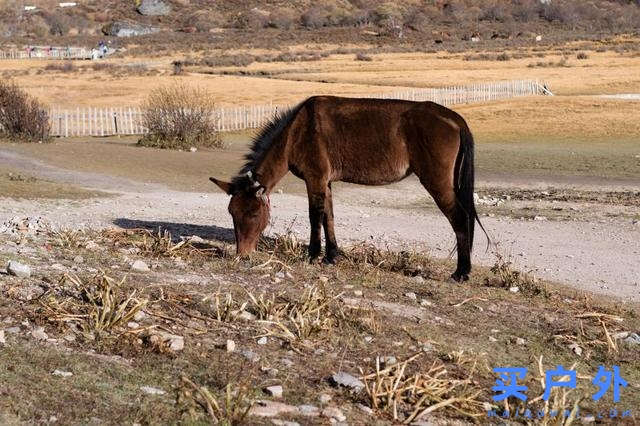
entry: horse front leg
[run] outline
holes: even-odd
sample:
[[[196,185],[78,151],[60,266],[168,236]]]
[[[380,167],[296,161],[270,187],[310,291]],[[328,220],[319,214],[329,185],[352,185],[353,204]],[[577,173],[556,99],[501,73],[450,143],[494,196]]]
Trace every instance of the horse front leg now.
[[[331,182],[328,182],[327,191],[325,198],[324,213],[323,225],[325,233],[325,243],[326,245],[324,262],[330,264],[335,264],[335,260],[338,253],[338,248],[335,235],[332,196]]]
[[[320,192],[314,191],[307,185],[309,205],[310,233],[309,250],[309,256],[312,263],[319,257],[321,250],[321,235],[324,216],[325,204],[325,195],[324,191]]]

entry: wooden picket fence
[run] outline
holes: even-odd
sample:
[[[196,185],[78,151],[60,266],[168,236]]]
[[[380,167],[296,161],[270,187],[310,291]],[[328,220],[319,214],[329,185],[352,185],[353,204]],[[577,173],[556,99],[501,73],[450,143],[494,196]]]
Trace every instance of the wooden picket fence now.
[[[71,109],[50,109],[51,135],[61,137],[128,135],[146,134],[147,130],[142,124],[143,112],[137,107],[104,108],[86,107],[80,107]],[[551,94],[545,86],[534,80],[518,80],[434,89],[415,89],[375,95],[363,96],[370,98],[397,99],[415,101],[432,101],[446,106],[470,103],[486,102],[524,96]],[[278,112],[291,106],[267,104],[216,108],[213,112],[218,131],[236,131],[261,127]]]
[[[70,59],[91,59],[92,55],[91,49],[80,48],[70,47],[72,48],[60,47],[39,47],[30,51],[23,49],[0,50],[0,59],[22,60],[25,59],[51,59],[55,60]]]

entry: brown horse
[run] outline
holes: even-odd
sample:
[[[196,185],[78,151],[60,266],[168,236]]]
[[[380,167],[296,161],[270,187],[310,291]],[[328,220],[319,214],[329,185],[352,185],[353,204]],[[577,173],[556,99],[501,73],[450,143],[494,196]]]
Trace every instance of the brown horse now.
[[[280,179],[289,171],[305,181],[308,195],[311,232],[308,256],[314,261],[321,253],[321,230],[323,226],[326,239],[325,262],[334,263],[338,252],[334,229],[331,183],[337,181],[366,185],[384,185],[399,181],[414,173],[448,219],[456,235],[458,259],[457,268],[451,277],[457,281],[466,280],[471,269],[470,257],[474,234],[474,221],[478,219],[473,200],[474,180],[473,137],[464,119],[453,111],[435,103],[392,100],[343,98],[317,95],[272,119],[256,137],[244,167],[230,183],[209,178],[231,197],[229,211],[233,218],[238,256],[254,251],[260,235],[269,221],[269,194]]]

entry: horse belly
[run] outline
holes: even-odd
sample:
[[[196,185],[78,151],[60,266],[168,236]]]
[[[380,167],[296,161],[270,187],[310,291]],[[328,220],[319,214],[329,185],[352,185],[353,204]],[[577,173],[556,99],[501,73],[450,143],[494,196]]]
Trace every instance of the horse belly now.
[[[400,181],[411,174],[409,160],[403,156],[388,157],[382,156],[370,155],[362,161],[359,161],[347,168],[343,167],[341,171],[341,175],[339,180],[350,183],[365,185],[385,185]]]

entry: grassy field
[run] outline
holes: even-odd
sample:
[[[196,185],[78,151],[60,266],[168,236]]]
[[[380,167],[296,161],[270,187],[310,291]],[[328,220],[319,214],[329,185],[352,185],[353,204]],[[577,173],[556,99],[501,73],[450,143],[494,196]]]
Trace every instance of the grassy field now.
[[[84,199],[103,196],[107,196],[107,194],[96,190],[87,190],[73,185],[65,184],[44,180],[28,174],[23,171],[16,171],[0,166],[0,192],[3,197],[21,199],[62,199],[69,200]]]
[[[305,417],[296,406],[336,407],[351,424],[398,423],[428,409],[430,420],[487,423],[486,410],[505,407],[492,401],[490,387],[495,384],[494,366],[527,366],[530,409],[542,409],[539,372],[561,364],[578,372],[578,389],[565,395],[559,388],[551,409],[571,409],[579,399],[582,417],[612,408],[611,393],[597,403],[589,397],[594,389],[590,382],[599,365],[620,365],[622,376],[630,383],[615,408],[632,410],[640,404],[637,388],[640,366],[638,351],[621,340],[624,332],[640,328],[636,307],[570,290],[516,273],[505,260],[498,259],[493,270],[479,269],[469,283],[454,286],[444,280],[452,265],[411,253],[390,253],[362,245],[347,249],[343,262],[334,269],[306,263],[304,246],[285,236],[266,242],[251,260],[238,261],[228,256],[228,244],[217,241],[175,243],[168,237],[139,231],[94,233],[62,232],[22,238],[19,246],[32,249],[26,259],[38,271],[31,279],[3,278],[0,312],[7,328],[13,327],[0,354],[2,389],[0,412],[4,423],[59,421],[63,423],[173,423],[201,424],[215,417],[254,424],[270,424],[258,415],[263,405],[282,400],[288,408],[274,417],[324,425],[332,411],[323,411],[319,417]],[[331,385],[328,377],[340,370],[361,378],[368,387],[355,393]],[[396,379],[420,390],[421,399],[402,389],[385,397],[382,389]],[[131,260],[144,260],[153,270],[145,273],[128,272]],[[283,398],[271,397],[262,390],[271,385],[283,385]],[[163,332],[184,339],[184,349],[171,347]],[[38,341],[31,332],[42,326],[48,340]],[[151,396],[140,389],[147,385],[164,393]],[[386,360],[382,372],[376,375],[376,357]],[[66,377],[52,374],[55,370],[72,373]],[[79,254],[84,262],[71,268]],[[251,418],[241,415],[251,405]],[[55,261],[63,270],[47,267]],[[366,414],[358,404],[374,409]],[[232,396],[224,403],[227,386]],[[106,316],[104,310],[122,308]],[[235,349],[227,350],[230,339]]]
[[[312,94],[358,95],[389,92],[402,88],[419,87],[439,87],[511,79],[538,79],[546,82],[555,94],[572,95],[640,92],[640,60],[632,53],[600,52],[585,50],[588,59],[576,59],[581,46],[577,44],[562,48],[538,51],[531,48],[505,52],[510,60],[497,60],[495,52],[481,53],[393,53],[371,54],[372,61],[355,61],[355,55],[335,54],[318,61],[292,62],[254,63],[246,67],[211,68],[202,66],[188,67],[186,76],[172,76],[171,61],[185,59],[180,55],[146,60],[139,58],[116,59],[105,61],[107,69],[94,70],[88,62],[76,62],[72,73],[46,69],[49,61],[3,61],[4,73],[45,103],[58,107],[95,106],[137,106],[153,88],[180,79],[209,90],[221,105],[265,103],[295,103]],[[239,75],[221,75],[221,73],[237,73],[254,74],[250,77]],[[329,50],[333,46],[317,46],[318,51]],[[146,64],[141,67],[125,65]]]

